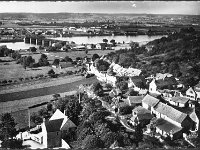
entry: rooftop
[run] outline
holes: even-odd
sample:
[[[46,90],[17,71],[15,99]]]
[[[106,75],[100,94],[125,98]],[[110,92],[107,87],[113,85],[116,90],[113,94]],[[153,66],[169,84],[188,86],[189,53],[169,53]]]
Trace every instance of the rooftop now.
[[[166,116],[179,123],[183,123],[182,122],[187,116],[188,115],[184,113],[180,111],[179,111],[174,108],[173,107],[161,102],[159,102],[154,108],[156,111]]]
[[[142,103],[143,96],[128,96],[127,99],[128,101],[129,99],[130,103]]]
[[[62,118],[63,119],[50,120],[45,122],[45,124],[47,132],[53,132],[60,131],[60,129],[64,119]]]
[[[159,103],[160,100],[154,97],[147,94],[143,99],[142,102],[148,104],[148,105],[153,107],[158,103]]]
[[[189,98],[181,97],[172,97],[171,100],[172,101],[179,103],[185,104],[186,103],[189,101]]]
[[[170,133],[171,132],[173,134],[178,132],[183,129],[179,127],[161,118],[159,118],[158,120],[157,118],[156,127],[157,127],[162,130],[166,132],[166,133]]]

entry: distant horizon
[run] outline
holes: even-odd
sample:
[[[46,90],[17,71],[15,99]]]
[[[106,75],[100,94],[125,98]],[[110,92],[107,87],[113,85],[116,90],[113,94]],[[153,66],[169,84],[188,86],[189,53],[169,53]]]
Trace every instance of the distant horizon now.
[[[3,1],[5,2],[0,2],[0,13],[36,13],[34,14],[43,13],[82,13],[105,14],[160,14],[158,15],[164,14],[169,15],[173,14],[178,15],[200,15],[200,1],[64,1],[66,2],[58,1],[52,1],[54,2],[48,1],[31,1],[27,2],[23,1]]]
[[[38,12],[0,12],[0,14],[106,14],[115,15],[120,14],[124,15],[122,14],[127,15],[183,15],[196,16],[200,16],[200,14],[197,15],[193,14],[161,14],[145,13],[91,13],[87,12],[89,13],[85,13],[69,12],[53,12],[49,13],[45,12],[44,13],[40,12],[42,13]]]

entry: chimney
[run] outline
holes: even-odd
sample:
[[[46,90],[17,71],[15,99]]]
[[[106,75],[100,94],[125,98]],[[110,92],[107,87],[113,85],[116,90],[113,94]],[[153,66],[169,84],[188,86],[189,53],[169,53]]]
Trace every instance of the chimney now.
[[[45,120],[47,119],[43,118],[43,122],[45,122]]]
[[[64,110],[64,115],[66,115],[66,110]]]

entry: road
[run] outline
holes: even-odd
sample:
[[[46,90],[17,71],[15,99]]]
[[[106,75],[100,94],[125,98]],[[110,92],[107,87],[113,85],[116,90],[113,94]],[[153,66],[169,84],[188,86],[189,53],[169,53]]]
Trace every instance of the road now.
[[[36,97],[41,96],[49,95],[57,93],[63,93],[68,91],[72,91],[78,89],[78,86],[81,84],[86,84],[95,83],[93,82],[97,81],[96,77],[90,77],[92,78],[88,78],[77,81],[70,83],[68,83],[60,85],[47,87],[35,89],[30,90],[26,91],[14,92],[12,93],[0,94],[0,102],[4,102],[18,100],[23,99]]]

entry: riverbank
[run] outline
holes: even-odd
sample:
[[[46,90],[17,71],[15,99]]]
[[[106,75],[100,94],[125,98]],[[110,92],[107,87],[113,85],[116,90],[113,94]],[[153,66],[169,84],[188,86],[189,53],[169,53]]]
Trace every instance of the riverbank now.
[[[8,43],[13,42],[11,43],[20,42],[24,42],[24,39],[0,39],[0,43]]]

